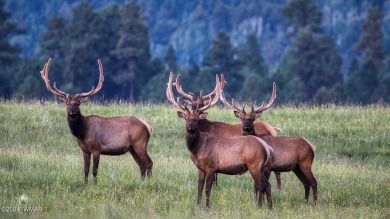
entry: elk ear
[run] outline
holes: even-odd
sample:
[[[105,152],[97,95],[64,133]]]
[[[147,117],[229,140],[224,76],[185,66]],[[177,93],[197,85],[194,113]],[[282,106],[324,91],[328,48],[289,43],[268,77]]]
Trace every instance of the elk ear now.
[[[183,112],[179,111],[177,111],[178,118],[179,117],[185,119],[186,117],[186,116]]]
[[[234,111],[235,116],[240,119],[242,119],[242,116],[240,112],[238,111]]]
[[[203,113],[199,115],[199,119],[206,119],[206,118],[208,114],[207,112],[203,112]]]

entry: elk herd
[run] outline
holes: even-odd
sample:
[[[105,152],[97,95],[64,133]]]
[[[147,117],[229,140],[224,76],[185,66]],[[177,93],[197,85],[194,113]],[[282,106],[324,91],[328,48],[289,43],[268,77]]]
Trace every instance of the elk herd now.
[[[215,89],[207,95],[203,95],[201,90],[197,98],[194,93],[184,92],[180,82],[180,74],[173,83],[174,75],[170,72],[166,90],[167,100],[178,109],[177,116],[185,120],[185,143],[190,154],[190,158],[198,170],[198,189],[197,204],[201,203],[203,188],[206,183],[206,208],[210,208],[210,196],[213,185],[217,185],[217,174],[239,175],[249,171],[254,183],[254,195],[260,208],[262,204],[265,192],[268,206],[272,210],[271,184],[269,182],[270,173],[274,171],[277,181],[278,192],[282,192],[280,172],[293,171],[304,187],[306,203],[309,198],[310,188],[312,189],[314,206],[317,204],[317,182],[311,169],[315,153],[315,146],[303,137],[279,137],[276,133],[282,129],[270,125],[265,122],[255,122],[262,114],[272,106],[276,96],[276,86],[273,82],[272,94],[268,103],[255,107],[252,102],[250,113],[245,112],[246,103],[239,107],[234,100],[228,102],[225,97],[223,89],[227,83],[224,76],[216,76]],[[147,145],[153,128],[146,122],[135,116],[126,116],[105,118],[95,115],[83,116],[80,111],[80,104],[85,102],[102,88],[104,80],[103,68],[100,60],[98,60],[99,72],[99,81],[97,87],[93,87],[89,92],[77,94],[73,96],[58,89],[54,81],[52,88],[49,79],[49,71],[51,60],[50,58],[41,72],[41,76],[49,92],[57,96],[61,102],[65,103],[67,110],[67,121],[71,132],[75,138],[82,152],[84,160],[84,183],[88,182],[91,157],[92,155],[94,180],[96,184],[100,155],[121,155],[129,152],[139,167],[143,179],[150,176],[152,172],[153,163],[147,152]],[[211,121],[207,118],[209,113],[205,112],[220,101],[241,120],[241,124],[228,124],[223,122]],[[175,99],[173,88],[183,97]]]

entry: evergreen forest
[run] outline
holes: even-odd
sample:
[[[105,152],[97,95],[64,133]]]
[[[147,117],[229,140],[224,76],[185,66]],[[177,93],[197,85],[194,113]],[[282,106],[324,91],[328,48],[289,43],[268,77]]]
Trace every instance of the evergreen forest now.
[[[40,71],[51,56],[50,81],[55,82],[60,90],[73,94],[89,91],[99,80],[98,58],[102,60],[105,77],[103,88],[96,96],[99,100],[122,100],[134,102],[166,102],[165,90],[169,72],[182,75],[181,83],[184,90],[197,93],[201,90],[209,93],[214,87],[216,74],[224,74],[227,82],[224,89],[226,97],[245,101],[249,100],[259,102],[268,100],[272,90],[272,82],[277,82],[277,104],[311,103],[315,104],[340,103],[367,104],[378,103],[390,103],[390,0],[347,0],[343,1],[329,0],[195,0],[191,1],[181,0],[136,0],[132,1],[118,0],[33,0],[0,0],[0,99],[33,99],[52,98],[40,76]]]

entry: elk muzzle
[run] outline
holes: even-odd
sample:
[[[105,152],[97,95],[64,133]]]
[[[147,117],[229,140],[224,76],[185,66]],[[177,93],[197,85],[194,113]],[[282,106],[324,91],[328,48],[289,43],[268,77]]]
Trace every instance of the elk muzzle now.
[[[243,119],[242,121],[242,125],[243,131],[248,132],[250,132],[252,130],[254,125],[253,124],[254,121],[251,119]]]
[[[187,131],[190,132],[194,132],[196,131],[198,126],[197,125],[197,121],[193,120],[189,120],[187,124]]]
[[[70,104],[68,107],[68,115],[71,116],[75,116],[80,113],[79,106],[76,104]]]

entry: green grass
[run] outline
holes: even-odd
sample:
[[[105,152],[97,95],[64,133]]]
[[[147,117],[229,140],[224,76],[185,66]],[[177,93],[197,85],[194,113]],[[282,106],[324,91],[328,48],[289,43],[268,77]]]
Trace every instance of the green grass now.
[[[106,104],[108,105],[86,104],[80,107],[84,115],[97,114],[103,116],[136,115],[144,119],[153,126],[153,132],[148,147],[148,151],[154,163],[153,176],[149,179],[142,182],[138,167],[130,155],[124,155],[116,157],[101,156],[97,185],[83,183],[83,163],[82,154],[68,128],[66,120],[65,106],[51,102],[1,102],[0,110],[0,218],[51,218],[55,217],[72,218],[79,218],[95,216],[99,218],[155,218],[159,217],[178,218],[347,218],[390,218],[390,107],[378,105],[365,107],[358,106],[328,107],[318,106],[284,107],[269,109],[260,119],[283,129],[280,135],[303,136],[316,145],[316,157],[312,168],[319,185],[319,203],[317,207],[305,204],[303,187],[293,173],[282,173],[282,194],[276,193],[276,181],[273,173],[270,178],[273,194],[274,210],[270,211],[265,207],[258,209],[252,195],[253,183],[248,173],[240,176],[219,175],[219,186],[211,191],[211,210],[205,210],[203,201],[202,206],[196,206],[197,184],[197,170],[190,159],[189,154],[184,142],[184,121],[176,116],[176,110],[170,106],[156,105]],[[209,120],[238,123],[232,112],[218,108],[209,109]],[[34,212],[24,212],[25,207],[40,207]],[[7,212],[8,207],[20,207],[16,212]]]

